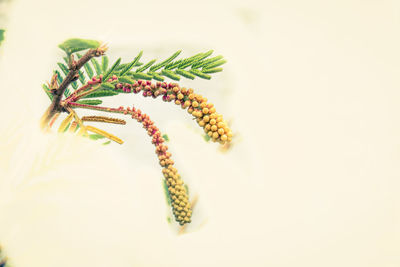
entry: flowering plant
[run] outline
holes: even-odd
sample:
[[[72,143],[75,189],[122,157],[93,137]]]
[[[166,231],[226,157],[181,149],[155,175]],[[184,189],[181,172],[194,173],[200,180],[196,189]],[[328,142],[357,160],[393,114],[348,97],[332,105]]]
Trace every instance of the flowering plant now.
[[[105,54],[107,47],[96,40],[77,39],[69,39],[58,46],[66,52],[65,63],[58,63],[60,70],[55,70],[49,83],[42,86],[51,101],[50,105],[41,118],[41,127],[48,132],[62,113],[68,114],[60,124],[58,129],[59,133],[68,132],[93,139],[108,138],[107,144],[113,141],[119,144],[124,142],[115,135],[87,124],[87,122],[100,122],[125,125],[127,121],[111,117],[94,115],[79,117],[75,109],[87,109],[95,111],[128,115],[140,123],[152,139],[162,170],[166,192],[170,204],[176,221],[182,226],[191,222],[192,206],[189,200],[188,190],[176,168],[167,147],[164,143],[167,136],[163,135],[148,115],[144,113],[137,107],[107,107],[101,106],[103,97],[108,97],[120,94],[141,93],[144,97],[161,98],[166,102],[172,102],[184,109],[196,119],[198,125],[202,127],[210,140],[224,144],[229,143],[232,139],[232,132],[223,117],[217,113],[213,104],[208,102],[207,98],[195,93],[193,89],[188,89],[173,82],[166,83],[165,77],[179,82],[181,77],[192,79],[199,77],[205,79],[211,79],[211,74],[222,71],[221,65],[226,62],[222,56],[210,57],[213,51],[197,54],[191,57],[176,60],[181,51],[175,53],[167,59],[156,64],[155,59],[145,63],[140,62],[143,52],[139,53],[132,61],[122,64],[120,57],[109,67],[109,59]],[[101,63],[95,58],[101,56]],[[86,51],[83,55],[78,52]]]

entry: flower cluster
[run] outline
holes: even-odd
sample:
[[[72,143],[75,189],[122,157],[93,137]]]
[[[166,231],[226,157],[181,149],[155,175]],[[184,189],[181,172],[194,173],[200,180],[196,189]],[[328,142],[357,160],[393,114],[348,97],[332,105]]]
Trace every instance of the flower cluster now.
[[[124,114],[131,114],[133,118],[142,123],[148,134],[152,138],[152,142],[156,147],[155,153],[158,155],[159,163],[163,168],[162,172],[165,178],[170,198],[174,216],[176,221],[181,225],[191,222],[192,211],[187,192],[183,182],[174,165],[174,162],[171,158],[171,154],[168,150],[168,146],[164,145],[164,140],[161,133],[151,120],[147,114],[142,113],[140,109],[128,108],[124,110]]]
[[[218,142],[224,144],[231,141],[233,135],[227,123],[223,118],[221,114],[217,113],[213,103],[208,103],[206,98],[198,94],[194,93],[193,89],[181,88],[178,84],[174,83],[159,82],[153,83],[150,81],[137,80],[132,84],[119,82],[115,86],[115,90],[119,90],[128,93],[137,93],[142,92],[143,96],[156,98],[157,97],[162,96],[163,101],[168,102],[173,102],[185,109],[196,118],[197,123],[203,128],[205,132],[214,142]]]

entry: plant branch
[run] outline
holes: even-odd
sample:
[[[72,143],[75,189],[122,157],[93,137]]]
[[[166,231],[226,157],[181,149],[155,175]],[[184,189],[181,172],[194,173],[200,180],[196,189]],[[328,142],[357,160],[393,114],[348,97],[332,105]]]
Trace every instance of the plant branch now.
[[[43,116],[41,122],[42,128],[44,128],[55,113],[63,111],[61,103],[62,97],[65,91],[70,84],[77,79],[79,74],[79,70],[90,60],[94,57],[97,57],[103,55],[107,49],[104,47],[100,47],[96,49],[91,49],[87,51],[85,55],[83,55],[76,63],[71,56],[69,64],[70,70],[68,74],[63,81],[56,90],[53,90],[53,98],[51,104]]]

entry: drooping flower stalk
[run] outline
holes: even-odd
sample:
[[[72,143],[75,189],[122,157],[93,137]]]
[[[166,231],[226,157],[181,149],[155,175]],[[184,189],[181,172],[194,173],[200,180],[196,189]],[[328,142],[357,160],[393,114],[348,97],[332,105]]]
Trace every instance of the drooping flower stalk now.
[[[76,108],[82,108],[121,114],[130,115],[134,119],[141,123],[149,136],[152,137],[152,142],[156,148],[155,151],[159,159],[159,163],[163,169],[162,171],[168,190],[175,219],[180,225],[183,225],[191,222],[192,209],[189,200],[188,194],[184,185],[184,183],[177,170],[174,166],[174,162],[171,158],[171,154],[168,150],[168,146],[164,145],[164,140],[160,131],[154,124],[154,123],[147,114],[141,112],[141,110],[134,107],[130,108],[129,107],[109,108],[76,103],[72,102],[69,105]],[[91,126],[86,126],[87,130],[93,131]]]

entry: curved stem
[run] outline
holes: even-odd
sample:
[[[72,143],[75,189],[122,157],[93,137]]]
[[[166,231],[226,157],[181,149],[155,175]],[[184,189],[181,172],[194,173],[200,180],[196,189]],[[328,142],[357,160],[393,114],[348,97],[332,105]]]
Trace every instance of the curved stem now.
[[[132,118],[143,124],[143,128],[147,131],[148,135],[152,138],[152,143],[155,145],[160,165],[164,168],[162,171],[166,181],[175,219],[181,225],[191,222],[192,208],[185,186],[176,168],[173,167],[174,163],[171,157],[171,153],[168,152],[168,147],[163,144],[164,140],[161,133],[147,114],[142,113],[140,109],[119,107],[120,108],[109,108],[76,103],[73,102],[68,104],[72,107],[88,109],[106,112],[123,114],[127,115],[131,115]]]

